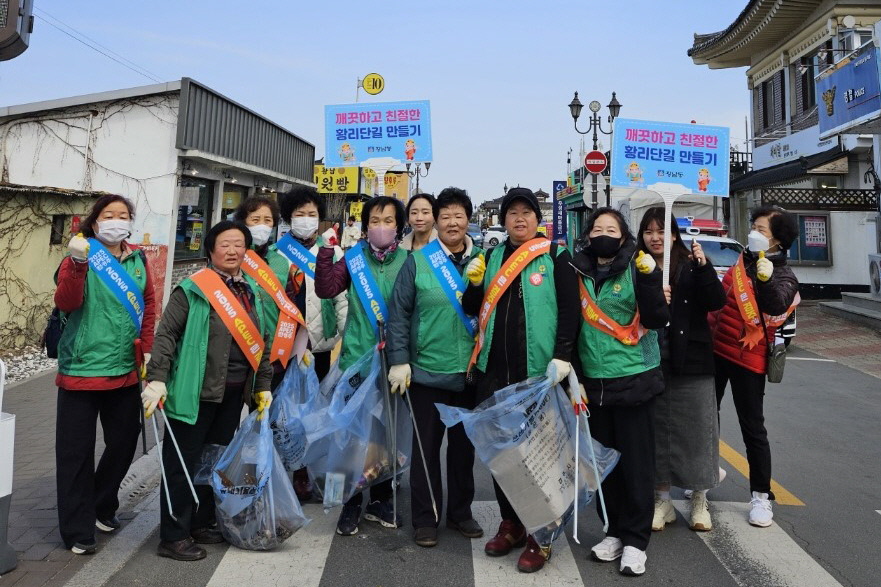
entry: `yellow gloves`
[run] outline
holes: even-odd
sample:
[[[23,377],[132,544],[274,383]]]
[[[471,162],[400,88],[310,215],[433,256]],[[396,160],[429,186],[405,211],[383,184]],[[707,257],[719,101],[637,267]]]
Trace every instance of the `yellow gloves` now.
[[[167,391],[165,383],[160,381],[151,381],[146,384],[141,393],[142,404],[145,411],[145,418],[151,417],[157,406],[167,398]]]
[[[76,261],[83,262],[87,261],[90,246],[88,240],[84,238],[81,232],[71,238],[68,244],[68,249],[72,258]]]
[[[552,381],[553,385],[559,384],[563,379],[567,378],[571,370],[571,364],[568,362],[554,358],[548,365],[546,372],[546,376]]]
[[[409,364],[401,364],[397,365],[393,365],[389,371],[388,379],[391,386],[390,389],[391,393],[402,393],[409,388],[411,380],[411,368]]]
[[[654,259],[651,255],[647,255],[644,251],[639,251],[639,252],[635,260],[635,264],[638,271],[643,274],[648,274],[655,270],[657,265]]]
[[[765,257],[765,251],[759,251],[759,258],[756,263],[757,275],[758,279],[763,282],[767,282],[771,277],[773,273],[773,263]]]
[[[465,274],[469,281],[474,285],[480,285],[483,281],[486,270],[486,266],[483,254],[480,254],[469,262],[465,270]]]
[[[253,397],[258,415],[257,420],[261,420],[264,416],[266,411],[270,406],[272,402],[272,393],[269,391],[261,391],[257,392],[254,392]]]
[[[312,363],[314,358],[312,353],[307,349],[305,349],[302,357],[301,362],[304,366],[308,368]]]

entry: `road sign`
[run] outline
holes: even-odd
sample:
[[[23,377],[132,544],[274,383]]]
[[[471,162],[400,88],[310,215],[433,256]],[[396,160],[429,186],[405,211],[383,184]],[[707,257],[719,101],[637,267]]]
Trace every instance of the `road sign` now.
[[[595,150],[587,153],[584,160],[584,165],[588,172],[595,174],[601,173],[606,169],[608,162],[607,158],[603,152]]]
[[[363,88],[368,94],[375,95],[380,93],[384,88],[384,78],[380,75],[376,73],[370,73],[363,78],[362,83]]]

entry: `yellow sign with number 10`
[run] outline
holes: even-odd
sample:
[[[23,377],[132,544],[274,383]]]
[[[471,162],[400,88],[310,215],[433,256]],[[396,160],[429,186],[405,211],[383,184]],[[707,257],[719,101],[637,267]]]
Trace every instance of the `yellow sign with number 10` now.
[[[364,91],[371,95],[379,94],[384,88],[384,79],[381,75],[374,73],[370,73],[363,78],[362,83],[362,87]]]

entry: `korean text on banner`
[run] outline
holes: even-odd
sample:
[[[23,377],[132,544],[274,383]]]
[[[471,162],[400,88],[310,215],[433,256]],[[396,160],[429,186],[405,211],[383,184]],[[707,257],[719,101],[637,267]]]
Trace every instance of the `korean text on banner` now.
[[[391,157],[406,162],[432,162],[430,103],[426,101],[417,101],[331,105],[325,106],[326,134],[325,163],[331,166],[356,166],[367,159],[381,157]]]
[[[319,194],[344,193],[358,193],[359,168],[355,167],[328,167],[321,165],[314,165],[314,180]]]
[[[559,193],[567,188],[567,181],[563,180],[553,181],[552,187],[553,205],[553,221],[552,219],[553,233],[552,240],[557,241],[562,240],[566,241],[568,229],[566,221],[566,206],[563,199],[564,195]]]
[[[615,120],[610,181],[613,187],[652,189],[652,185],[658,183],[681,184],[693,195],[721,196],[726,198],[729,194],[729,129],[725,127],[636,120],[619,118]]]
[[[818,75],[815,82],[819,116],[819,128],[821,138],[827,138],[881,117],[881,78],[879,60],[881,53],[878,48],[871,44],[861,48]]]

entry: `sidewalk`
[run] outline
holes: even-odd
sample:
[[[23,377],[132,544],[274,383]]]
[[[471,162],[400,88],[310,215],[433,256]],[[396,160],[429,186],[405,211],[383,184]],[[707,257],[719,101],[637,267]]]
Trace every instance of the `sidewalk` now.
[[[821,311],[816,304],[804,303],[797,309],[797,322],[796,335],[791,344],[881,379],[881,333],[871,329]]]
[[[54,384],[55,372],[51,371],[18,383],[8,385],[5,392],[3,410],[16,415],[16,434],[14,452],[14,471],[8,539],[19,556],[18,567],[0,578],[0,587],[12,587],[61,586],[81,568],[89,557],[76,555],[65,549],[58,532],[55,457],[56,388]],[[121,510],[118,515],[124,525],[132,518],[131,501],[125,503],[121,501]],[[97,431],[96,462],[104,447],[100,425]],[[101,547],[113,536],[96,532],[100,552]],[[147,430],[148,449],[154,444],[152,430]],[[135,460],[142,456],[140,441]]]

